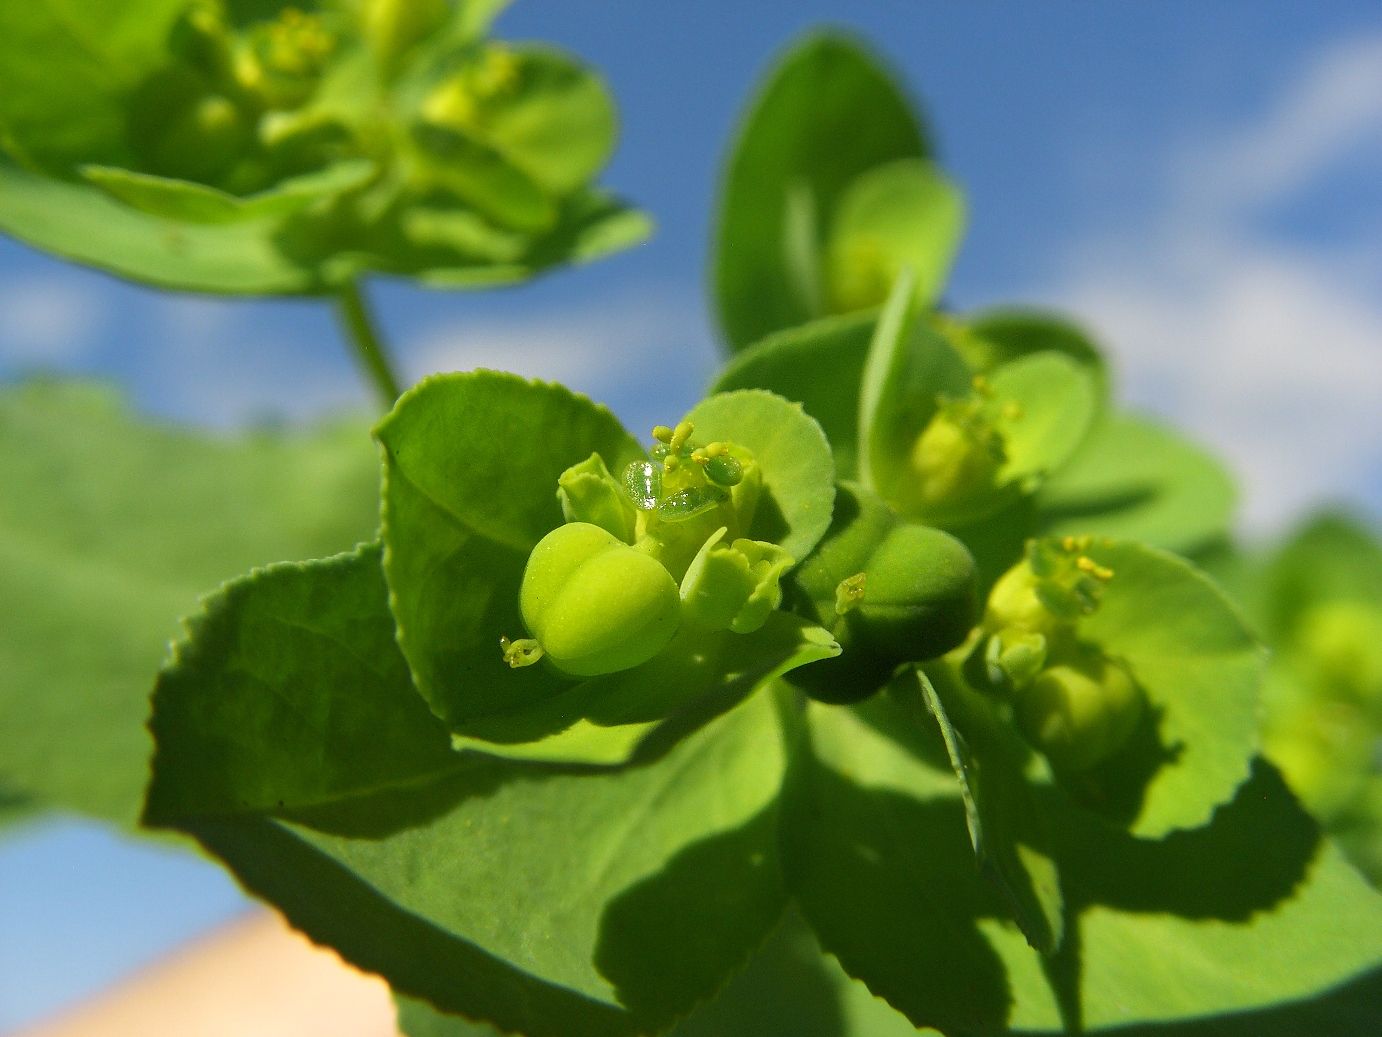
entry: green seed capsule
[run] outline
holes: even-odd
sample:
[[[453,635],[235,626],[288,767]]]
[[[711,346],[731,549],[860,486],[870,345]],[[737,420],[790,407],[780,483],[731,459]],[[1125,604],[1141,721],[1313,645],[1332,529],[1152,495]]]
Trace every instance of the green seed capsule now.
[[[796,573],[797,584],[812,601],[816,619],[829,629],[843,649],[841,656],[792,671],[788,678],[822,701],[847,702],[865,698],[883,685],[900,663],[933,659],[964,641],[977,618],[974,560],[962,543],[938,529],[898,521],[886,504],[860,488],[842,484],[837,495],[835,520],[827,536]]]
[[[1083,646],[1074,650],[1069,657],[1046,667],[1016,699],[1017,722],[1030,743],[1042,751],[1058,769],[1069,771],[1087,770],[1109,758],[1122,747],[1138,724],[1143,712],[1143,696],[1125,666],[1094,648]]]
[[[529,556],[519,597],[522,620],[554,667],[574,676],[593,676],[632,668],[652,658],[671,640],[680,622],[680,599],[677,585],[664,567],[652,557],[635,550],[598,526],[577,522],[558,527],[541,540]]]

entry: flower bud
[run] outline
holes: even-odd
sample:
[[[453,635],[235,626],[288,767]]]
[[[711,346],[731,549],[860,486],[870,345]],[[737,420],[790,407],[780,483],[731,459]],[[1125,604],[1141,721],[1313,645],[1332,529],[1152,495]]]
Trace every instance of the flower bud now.
[[[553,666],[573,676],[593,676],[632,668],[652,658],[666,646],[680,625],[680,598],[673,578],[656,559],[636,550],[598,526],[578,521],[557,527],[534,547],[524,572],[520,594],[520,609],[524,624]],[[510,664],[522,665],[537,659],[514,655]]]
[[[1016,698],[1017,723],[1030,743],[1044,753],[1056,768],[1067,771],[1085,771],[1109,758],[1126,742],[1143,714],[1143,696],[1124,664],[1089,646],[1080,646],[1042,670]]]

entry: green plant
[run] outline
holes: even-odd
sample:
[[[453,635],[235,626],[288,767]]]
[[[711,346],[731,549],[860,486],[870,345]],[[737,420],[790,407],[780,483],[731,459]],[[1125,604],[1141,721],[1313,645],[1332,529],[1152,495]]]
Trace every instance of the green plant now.
[[[380,531],[353,551],[251,570],[204,599],[157,677],[150,723],[155,745],[143,822],[190,835],[307,934],[391,982],[409,1035],[818,1034],[1135,1032],[1147,1034],[1369,1032],[1382,948],[1382,905],[1256,751],[1264,650],[1234,603],[1198,568],[1227,537],[1232,486],[1214,461],[1174,434],[1115,408],[1099,350],[1061,319],[1018,311],[962,316],[933,309],[958,238],[960,198],[933,164],[907,100],[865,48],[835,33],[807,37],[780,62],[745,123],[725,181],[716,295],[733,355],[703,401],[643,446],[603,408],[559,386],[486,371],[432,376],[401,396],[373,432],[381,454]],[[82,437],[92,401],[52,419],[53,398],[16,404],[20,419]],[[64,565],[17,549],[38,588]],[[413,34],[382,16],[365,23],[390,42]],[[126,430],[107,449],[158,457]],[[20,515],[31,532],[60,507]],[[1355,621],[1328,616],[1323,641]],[[843,119],[861,146],[836,146]]]

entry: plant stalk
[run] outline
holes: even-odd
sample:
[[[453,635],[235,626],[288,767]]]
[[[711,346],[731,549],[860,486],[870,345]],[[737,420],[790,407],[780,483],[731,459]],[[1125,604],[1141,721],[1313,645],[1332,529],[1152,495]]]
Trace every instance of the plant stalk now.
[[[358,363],[381,399],[385,409],[391,408],[402,391],[385,346],[357,280],[350,280],[336,294],[336,309],[352,346]]]

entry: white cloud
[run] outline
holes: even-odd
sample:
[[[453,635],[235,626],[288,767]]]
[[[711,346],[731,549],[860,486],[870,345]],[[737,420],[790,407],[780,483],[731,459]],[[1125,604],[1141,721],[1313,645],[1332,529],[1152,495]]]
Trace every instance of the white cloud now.
[[[1337,163],[1354,161],[1359,140],[1382,140],[1382,42],[1382,36],[1339,45],[1320,54],[1255,123],[1223,130],[1166,166],[1161,203],[1146,224],[1098,230],[1076,242],[1056,283],[1046,291],[1086,320],[1111,348],[1129,402],[1167,415],[1225,456],[1244,484],[1244,528],[1256,533],[1271,532],[1326,498],[1382,505],[1377,476],[1382,464],[1382,319],[1382,251],[1358,241],[1322,245],[1270,236],[1264,218],[1310,192]]]
[[[76,364],[88,358],[97,343],[102,324],[107,315],[101,301],[88,286],[63,273],[50,275],[30,275],[0,283],[0,362],[22,366],[56,367]]]
[[[411,380],[433,372],[487,367],[562,383],[611,406],[634,429],[674,417],[698,398],[713,369],[714,353],[705,316],[695,295],[671,285],[643,284],[571,308],[547,309],[526,315],[515,313],[490,323],[458,318],[421,331],[402,350]]]
[[[1201,195],[1206,203],[1221,206],[1270,205],[1305,187],[1334,165],[1371,146],[1375,156],[1382,137],[1382,34],[1339,42],[1317,54],[1289,90],[1260,120],[1228,132],[1222,139],[1187,156],[1180,177],[1185,198]]]

